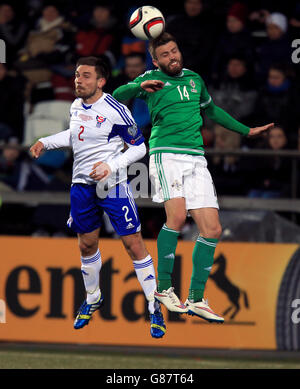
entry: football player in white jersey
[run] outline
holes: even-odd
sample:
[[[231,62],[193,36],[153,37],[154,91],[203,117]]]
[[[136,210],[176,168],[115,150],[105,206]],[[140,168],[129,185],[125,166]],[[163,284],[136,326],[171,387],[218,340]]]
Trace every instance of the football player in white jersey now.
[[[101,59],[94,57],[85,57],[78,60],[75,73],[75,87],[77,98],[71,105],[69,129],[54,135],[39,139],[30,149],[32,156],[38,158],[43,150],[49,150],[64,147],[72,147],[74,157],[72,183],[70,195],[71,203],[70,217],[67,225],[77,233],[81,258],[81,269],[87,296],[80,308],[73,327],[78,330],[88,324],[93,312],[101,306],[103,299],[99,284],[99,276],[102,263],[99,248],[99,234],[103,212],[107,213],[115,230],[120,237],[127,251],[133,262],[137,277],[141,285],[148,303],[151,325],[150,332],[153,338],[160,338],[164,335],[166,328],[159,304],[154,299],[154,292],[156,288],[156,276],[151,256],[146,248],[140,232],[141,226],[135,202],[127,182],[126,167],[144,156],[146,152],[143,136],[138,128],[128,108],[103,91],[109,73],[106,65]],[[106,193],[102,190],[105,182],[110,182]],[[123,154],[124,142],[129,147]]]

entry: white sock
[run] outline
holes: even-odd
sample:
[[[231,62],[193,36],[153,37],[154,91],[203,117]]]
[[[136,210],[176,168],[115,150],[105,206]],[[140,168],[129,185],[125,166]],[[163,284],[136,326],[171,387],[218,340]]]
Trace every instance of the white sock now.
[[[81,257],[81,270],[87,295],[87,303],[90,304],[95,303],[99,299],[100,293],[99,280],[99,276],[102,264],[100,250],[99,252],[99,248],[96,253],[91,256],[87,257]]]
[[[150,253],[146,258],[137,261],[133,261],[134,267],[138,280],[141,285],[147,300],[148,300],[148,308],[149,312],[153,314],[155,310],[159,308],[159,304],[155,301],[154,296],[154,292],[157,288],[155,272],[152,259]]]

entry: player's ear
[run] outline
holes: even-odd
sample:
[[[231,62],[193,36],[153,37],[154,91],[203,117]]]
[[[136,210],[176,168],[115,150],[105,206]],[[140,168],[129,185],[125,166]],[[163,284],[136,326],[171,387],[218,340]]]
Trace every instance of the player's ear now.
[[[155,67],[158,67],[158,63],[153,57],[152,59],[152,63],[153,63]]]
[[[106,83],[106,79],[102,77],[98,79],[98,86],[101,90],[103,88]]]

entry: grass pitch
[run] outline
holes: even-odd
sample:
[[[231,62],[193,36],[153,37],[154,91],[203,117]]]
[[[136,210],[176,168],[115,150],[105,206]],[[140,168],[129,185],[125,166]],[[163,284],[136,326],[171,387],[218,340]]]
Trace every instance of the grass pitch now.
[[[300,369],[300,359],[292,358],[276,359],[256,357],[230,357],[230,352],[228,357],[200,356],[176,356],[156,354],[147,355],[122,352],[112,352],[92,350],[75,350],[53,349],[45,347],[31,348],[33,347],[8,347],[0,344],[0,369]]]

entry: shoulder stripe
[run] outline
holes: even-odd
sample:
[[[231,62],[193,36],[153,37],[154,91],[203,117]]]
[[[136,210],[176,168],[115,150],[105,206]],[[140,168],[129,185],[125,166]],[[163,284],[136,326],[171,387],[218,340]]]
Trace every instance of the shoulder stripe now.
[[[133,121],[126,111],[126,109],[124,105],[122,104],[112,96],[111,95],[107,95],[107,97],[111,102],[116,104],[124,113],[124,114],[128,119],[129,121],[133,122]]]
[[[117,110],[122,118],[123,118],[124,122],[129,125],[133,125],[134,123],[134,122],[130,117],[123,106],[115,99],[112,97],[108,95],[104,98],[106,102]]]
[[[105,98],[105,101],[113,108],[117,111],[125,123],[125,124],[130,125],[132,124],[124,114],[124,113],[116,104],[112,102],[108,99]]]

